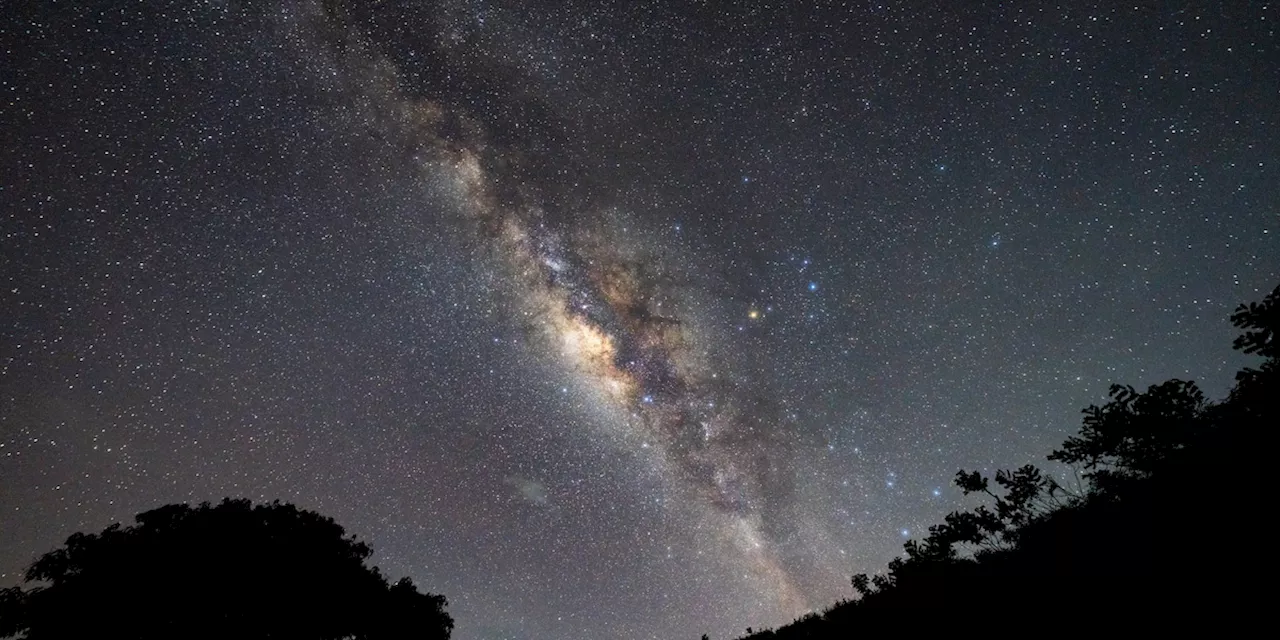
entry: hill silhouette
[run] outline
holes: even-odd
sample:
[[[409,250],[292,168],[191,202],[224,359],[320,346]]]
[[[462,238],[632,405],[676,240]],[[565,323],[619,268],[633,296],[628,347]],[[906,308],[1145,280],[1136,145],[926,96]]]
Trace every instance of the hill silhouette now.
[[[0,638],[22,634],[28,640],[103,638],[159,639],[186,638],[356,639],[369,640],[408,639],[445,640],[453,627],[442,596],[420,593],[408,578],[391,584],[378,569],[364,564],[373,551],[329,518],[279,502],[255,505],[246,500],[227,499],[216,505],[169,505],[137,515],[134,526],[114,525],[97,534],[74,533],[63,546],[39,557],[25,574],[27,588],[14,587],[0,591]]]
[[[1084,479],[1072,491],[1032,465],[986,477],[976,472],[959,471],[955,483],[967,494],[982,496],[987,503],[972,510],[952,512],[923,539],[907,541],[903,554],[878,575],[854,575],[850,583],[856,597],[777,629],[747,633],[754,640],[844,638],[893,625],[895,630],[927,627],[995,633],[1116,633],[1123,629],[1227,631],[1260,618],[1270,579],[1266,529],[1255,524],[1269,488],[1260,481],[1268,439],[1280,424],[1280,293],[1279,286],[1262,301],[1240,306],[1230,319],[1242,332],[1233,348],[1263,358],[1260,367],[1242,369],[1226,399],[1210,403],[1193,381],[1169,380],[1140,392],[1128,386],[1113,385],[1107,404],[1085,408],[1082,429],[1047,457],[1068,466]]]

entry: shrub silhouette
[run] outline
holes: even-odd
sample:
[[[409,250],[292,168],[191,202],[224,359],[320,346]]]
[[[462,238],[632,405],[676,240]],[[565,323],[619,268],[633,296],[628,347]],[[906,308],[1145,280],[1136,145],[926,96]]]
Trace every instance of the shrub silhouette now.
[[[378,569],[364,564],[373,551],[329,518],[279,502],[253,505],[247,500],[226,500],[216,505],[169,505],[137,515],[134,526],[114,525],[97,534],[74,533],[61,547],[39,557],[26,572],[27,590],[16,587],[0,591],[0,636],[24,633],[28,640],[112,637],[144,639],[177,638],[367,639],[374,640],[397,638],[448,639],[453,625],[442,596],[420,593],[407,577],[391,585]]]

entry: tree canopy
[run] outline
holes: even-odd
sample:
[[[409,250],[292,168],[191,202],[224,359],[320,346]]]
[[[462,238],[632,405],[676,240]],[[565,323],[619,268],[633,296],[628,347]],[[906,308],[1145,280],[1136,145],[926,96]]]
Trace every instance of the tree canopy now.
[[[23,634],[29,640],[53,640],[99,637],[127,637],[141,640],[183,638],[360,639],[448,639],[453,625],[443,596],[420,593],[407,577],[392,584],[377,568],[365,565],[373,550],[326,516],[277,502],[255,505],[246,500],[227,499],[216,505],[170,505],[138,514],[134,526],[113,525],[97,534],[74,533],[64,545],[39,557],[25,573],[26,586],[0,590],[0,636]]]

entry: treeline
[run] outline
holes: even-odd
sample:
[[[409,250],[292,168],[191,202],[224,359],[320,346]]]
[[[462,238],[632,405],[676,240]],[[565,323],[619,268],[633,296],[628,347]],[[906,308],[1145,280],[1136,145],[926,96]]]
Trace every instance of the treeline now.
[[[1260,302],[1240,306],[1230,319],[1242,332],[1233,348],[1263,358],[1260,366],[1240,371],[1227,398],[1210,402],[1193,382],[1173,379],[1140,392],[1128,386],[1112,386],[1109,403],[1085,408],[1082,428],[1047,457],[1072,469],[1082,481],[1064,484],[1032,465],[986,477],[977,472],[959,471],[955,483],[966,493],[985,497],[983,506],[950,514],[923,539],[907,541],[903,554],[877,575],[854,574],[851,581],[854,598],[780,628],[748,635],[752,639],[844,638],[893,624],[897,630],[927,626],[1014,634],[1109,633],[1142,628],[1216,633],[1261,619],[1271,590],[1270,505],[1276,486],[1261,470],[1277,461],[1269,442],[1280,423],[1280,286]]]

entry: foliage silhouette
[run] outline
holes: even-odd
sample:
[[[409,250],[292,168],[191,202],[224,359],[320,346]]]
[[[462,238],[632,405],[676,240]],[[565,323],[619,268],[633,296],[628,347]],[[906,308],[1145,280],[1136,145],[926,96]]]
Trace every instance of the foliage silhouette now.
[[[1112,386],[1107,404],[1085,408],[1082,428],[1047,457],[1071,467],[1083,478],[1083,488],[1071,492],[1034,466],[995,473],[994,482],[977,472],[959,471],[955,482],[964,493],[985,496],[992,504],[951,513],[922,540],[910,540],[882,574],[854,574],[850,583],[857,597],[782,627],[747,635],[756,639],[842,638],[893,623],[895,631],[920,626],[994,630],[986,613],[1005,623],[1037,617],[1044,627],[1019,626],[1025,632],[1055,633],[1118,630],[1120,625],[1187,631],[1187,623],[1207,623],[1218,633],[1260,619],[1268,593],[1253,586],[1270,578],[1258,564],[1268,560],[1224,518],[1247,520],[1262,507],[1253,489],[1270,449],[1263,443],[1280,423],[1280,290],[1279,286],[1261,302],[1238,306],[1230,321],[1243,332],[1232,347],[1264,359],[1258,369],[1244,368],[1224,401],[1212,404],[1192,381],[1170,380],[1140,392],[1129,386]],[[907,610],[943,615],[903,617]]]
[[[32,563],[25,576],[28,587],[0,590],[0,636],[23,634],[29,640],[111,637],[144,639],[177,638],[365,639],[448,639],[453,625],[443,596],[420,593],[407,577],[391,585],[377,568],[364,565],[372,552],[368,545],[349,536],[332,519],[279,502],[253,505],[247,500],[227,499],[216,505],[169,505],[137,515],[134,526],[114,525],[97,534],[75,533],[62,547],[45,554]]]

